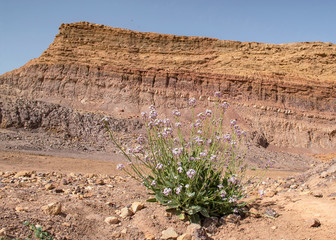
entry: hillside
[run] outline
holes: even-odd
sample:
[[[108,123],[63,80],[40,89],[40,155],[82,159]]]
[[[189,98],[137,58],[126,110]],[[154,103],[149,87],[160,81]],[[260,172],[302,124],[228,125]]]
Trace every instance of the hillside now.
[[[282,148],[318,152],[332,151],[336,145],[336,45],[331,43],[311,42],[284,44],[268,44],[249,42],[228,41],[202,37],[190,37],[138,32],[84,22],[68,24],[62,24],[54,41],[40,57],[30,61],[22,67],[0,76],[0,90],[2,102],[7,102],[6,98],[20,98],[56,104],[80,111],[97,112],[114,116],[118,118],[135,118],[147,105],[154,104],[164,109],[185,108],[189,97],[196,97],[205,107],[211,99],[214,91],[221,91],[232,106],[231,116],[240,119],[246,129],[250,130],[252,138],[263,138],[270,145]],[[3,128],[12,121],[9,112],[3,108],[0,120]]]

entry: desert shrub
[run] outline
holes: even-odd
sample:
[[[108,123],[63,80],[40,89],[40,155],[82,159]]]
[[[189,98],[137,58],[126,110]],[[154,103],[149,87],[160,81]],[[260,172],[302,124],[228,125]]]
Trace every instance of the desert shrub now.
[[[136,147],[127,151],[117,142],[109,128],[108,118],[103,120],[113,142],[127,158],[128,164],[119,164],[117,168],[124,171],[131,176],[144,184],[154,197],[147,201],[157,201],[168,207],[167,210],[177,213],[182,220],[187,217],[193,222],[200,222],[201,217],[220,216],[237,211],[245,204],[240,200],[246,195],[244,178],[246,169],[243,161],[244,157],[243,150],[245,132],[240,129],[235,119],[230,121],[230,126],[226,127],[224,123],[224,115],[230,104],[221,101],[220,92],[215,92],[216,100],[212,110],[208,109],[204,112],[195,114],[195,108],[196,102],[193,98],[189,100],[190,110],[192,114],[191,124],[182,123],[181,114],[177,109],[172,112],[173,121],[167,118],[161,120],[158,113],[153,105],[149,107],[149,112],[142,113],[147,131],[147,136],[139,136]]]

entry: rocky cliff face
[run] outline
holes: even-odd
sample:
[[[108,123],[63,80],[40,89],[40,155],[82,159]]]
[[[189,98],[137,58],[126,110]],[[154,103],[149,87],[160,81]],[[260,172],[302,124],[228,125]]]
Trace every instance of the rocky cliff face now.
[[[104,112],[121,118],[138,115],[145,106],[153,103],[166,109],[177,108],[185,108],[188,97],[196,97],[202,104],[207,105],[214,91],[221,91],[227,101],[231,102],[236,116],[243,120],[246,127],[257,136],[261,135],[268,144],[289,148],[302,148],[314,151],[324,151],[336,148],[336,44],[313,42],[274,45],[250,42],[239,42],[197,37],[189,37],[137,32],[88,23],[81,22],[72,24],[62,24],[59,32],[54,41],[40,57],[32,60],[22,67],[18,69],[0,76],[0,92],[2,96],[13,96],[56,103],[75,109]]]

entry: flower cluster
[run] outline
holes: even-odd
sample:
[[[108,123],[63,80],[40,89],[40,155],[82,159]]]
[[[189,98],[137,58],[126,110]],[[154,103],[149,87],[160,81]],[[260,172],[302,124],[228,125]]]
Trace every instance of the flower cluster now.
[[[128,172],[131,176],[145,184],[148,189],[152,191],[155,197],[149,201],[158,201],[162,204],[174,209],[182,216],[187,216],[192,222],[196,222],[201,217],[216,216],[231,213],[239,208],[238,202],[245,196],[243,178],[243,161],[244,156],[240,154],[240,149],[243,143],[245,133],[238,125],[236,120],[231,120],[229,127],[225,128],[223,119],[229,104],[221,101],[222,94],[216,91],[215,96],[217,100],[213,109],[207,109],[203,112],[195,113],[196,102],[195,98],[190,98],[189,103],[194,121],[190,124],[191,130],[182,120],[184,119],[180,111],[172,110],[173,122],[168,118],[160,119],[155,106],[151,105],[148,112],[143,112],[141,115],[146,124],[147,136],[138,136],[137,141],[138,145],[127,153],[122,151],[131,163],[137,163],[125,168],[124,164],[119,164],[117,168]]]

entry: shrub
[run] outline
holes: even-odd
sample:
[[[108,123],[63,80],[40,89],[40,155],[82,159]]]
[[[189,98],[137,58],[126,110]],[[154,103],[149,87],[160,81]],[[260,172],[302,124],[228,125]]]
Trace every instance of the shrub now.
[[[108,126],[108,120],[104,119],[105,125],[111,137],[113,143],[118,147],[128,160],[128,165],[118,164],[117,168],[125,172],[145,185],[155,197],[148,200],[152,202],[157,201],[168,207],[167,211],[172,211],[178,214],[181,219],[189,218],[191,222],[199,223],[202,217],[219,216],[235,212],[245,204],[240,200],[247,194],[243,187],[246,183],[244,179],[246,167],[243,162],[244,156],[242,149],[245,133],[237,124],[236,120],[231,120],[229,128],[225,128],[224,115],[230,104],[221,101],[219,92],[215,92],[216,100],[213,110],[208,109],[204,112],[194,115],[196,102],[193,98],[189,100],[192,116],[192,124],[181,123],[181,114],[177,109],[172,112],[173,120],[166,118],[161,120],[154,105],[149,107],[149,112],[142,113],[147,131],[147,136],[139,136],[136,147],[125,151],[115,139]]]

